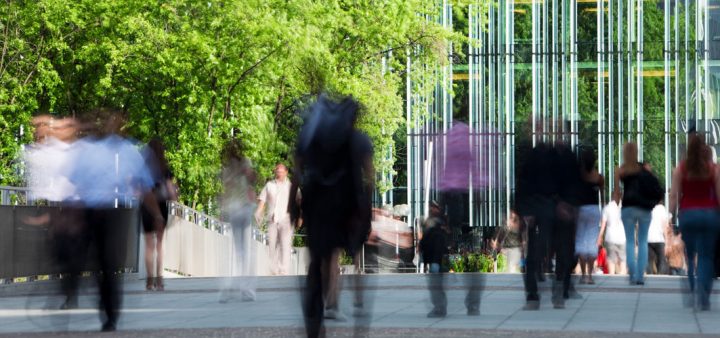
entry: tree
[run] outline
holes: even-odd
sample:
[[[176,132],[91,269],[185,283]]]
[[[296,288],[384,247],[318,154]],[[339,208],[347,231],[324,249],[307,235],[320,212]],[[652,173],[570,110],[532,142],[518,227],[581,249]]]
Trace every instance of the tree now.
[[[33,114],[52,111],[57,116],[78,115],[98,106],[110,106],[122,109],[128,116],[127,135],[143,142],[157,135],[166,143],[170,164],[180,184],[183,202],[210,211],[214,199],[222,188],[216,178],[220,165],[220,150],[230,137],[243,140],[245,154],[255,163],[261,177],[268,178],[276,161],[290,161],[303,110],[319,92],[354,96],[362,105],[360,124],[374,142],[376,149],[393,148],[392,136],[403,121],[403,91],[406,52],[411,50],[418,63],[439,64],[444,61],[445,41],[459,37],[425,17],[437,13],[435,5],[421,0],[377,2],[256,0],[204,1],[171,0],[162,2],[93,0],[70,2],[55,0],[28,2],[5,0],[8,5],[0,9],[3,56],[0,60],[0,77],[5,85],[0,90],[0,111],[2,184],[19,184],[19,176],[10,168],[20,144],[29,142],[29,120]],[[378,150],[375,160],[378,170],[392,170],[393,159],[386,159]],[[433,74],[430,70],[422,75],[431,81]],[[24,126],[26,133],[20,139],[19,126]]]

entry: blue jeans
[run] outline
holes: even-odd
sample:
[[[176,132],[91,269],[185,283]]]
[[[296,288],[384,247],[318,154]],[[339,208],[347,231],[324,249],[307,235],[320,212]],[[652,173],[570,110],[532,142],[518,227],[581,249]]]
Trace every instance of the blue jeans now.
[[[444,288],[444,282],[445,274],[441,272],[441,265],[437,263],[429,263],[429,273],[427,274],[429,291],[430,291],[431,301],[433,308],[432,312],[445,315],[447,311],[447,297]]]
[[[709,298],[712,288],[714,268],[715,243],[718,232],[718,214],[716,210],[712,209],[692,209],[679,211],[679,220],[682,237],[685,243],[687,260],[687,272],[690,290],[695,293],[698,305],[702,307],[709,306]],[[695,265],[695,258],[697,255],[697,268]]]
[[[429,266],[429,272],[432,273],[440,273],[440,269],[441,265],[437,263],[430,263]]]
[[[623,222],[626,238],[626,254],[628,271],[631,282],[642,282],[644,272],[646,268],[648,260],[648,231],[651,218],[651,211],[643,208],[635,207],[623,207],[621,211],[621,217]],[[637,225],[637,237],[638,253],[637,258],[635,253],[636,231],[636,223]]]

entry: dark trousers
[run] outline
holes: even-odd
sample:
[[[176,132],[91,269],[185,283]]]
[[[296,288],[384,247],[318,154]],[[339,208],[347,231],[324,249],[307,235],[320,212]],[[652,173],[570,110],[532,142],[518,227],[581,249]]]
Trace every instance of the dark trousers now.
[[[648,266],[646,270],[646,274],[662,274],[664,275],[669,274],[669,268],[667,260],[664,252],[665,248],[665,243],[648,243]]]
[[[441,263],[430,263],[429,273],[427,275],[428,284],[431,302],[433,306],[433,312],[445,314],[447,311],[447,298],[444,287],[444,282],[445,276],[440,267]]]
[[[441,314],[446,314],[447,310],[447,297],[444,286],[446,277],[444,273],[440,271],[440,263],[431,263],[429,272],[427,275],[428,285],[430,293],[431,302],[433,306],[433,312]],[[478,273],[465,273],[460,276],[464,279],[464,283],[468,290],[464,302],[468,312],[472,312],[479,311],[481,303],[481,291],[484,285],[484,280],[482,275]]]
[[[562,295],[553,295],[555,296],[568,298],[571,285],[571,275],[574,268],[577,263],[577,259],[575,256],[575,247],[574,243],[575,235],[575,224],[574,220],[566,220],[568,221],[557,220],[553,232],[553,246],[555,251],[556,259],[555,276],[557,284],[561,284]]]
[[[86,261],[89,242],[89,235],[85,226],[85,220],[83,216],[84,209],[70,206],[62,206],[51,213],[51,221],[52,241],[54,249],[55,257],[63,275],[60,284],[62,293],[66,296],[66,301],[69,305],[77,300],[77,292],[79,284],[79,278],[81,273],[86,267]]]
[[[56,234],[52,237],[55,243],[56,256],[63,275],[61,281],[61,290],[67,301],[71,302],[76,300],[80,274],[85,266],[85,258],[87,254],[87,239],[81,234]]]
[[[554,283],[557,287],[553,287],[553,298],[557,299],[568,295],[570,286],[570,277],[574,256],[574,220],[558,220],[555,216],[555,203],[547,199],[537,201],[533,208],[534,212],[532,224],[528,224],[528,249],[525,274],[524,278],[527,300],[539,300],[537,283],[538,276],[542,271],[542,263],[547,251],[548,253],[547,242],[556,256],[555,271],[555,279]]]
[[[305,322],[307,337],[312,338],[324,336],[323,329],[324,304],[323,293],[324,288],[322,274],[322,268],[323,262],[329,261],[331,257],[330,253],[324,254],[310,248],[310,262],[306,279],[306,284],[302,300],[303,313]]]
[[[100,306],[107,323],[116,324],[119,317],[121,302],[121,286],[119,274],[126,252],[127,224],[120,224],[115,216],[115,209],[107,208],[89,208],[86,213],[86,222],[92,236],[92,241],[99,267],[98,282],[100,293]]]

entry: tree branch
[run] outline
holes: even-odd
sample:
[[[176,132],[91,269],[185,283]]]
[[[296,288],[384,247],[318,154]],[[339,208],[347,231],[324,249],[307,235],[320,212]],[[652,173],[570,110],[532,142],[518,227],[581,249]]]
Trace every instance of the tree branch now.
[[[5,58],[7,53],[9,37],[9,29],[10,23],[8,19],[8,23],[5,26],[3,30],[3,44],[2,53],[0,56],[0,77],[1,79],[5,71]]]
[[[39,44],[37,45],[39,46],[37,51],[36,60],[33,65],[22,84],[22,87],[28,86],[27,85],[32,78],[39,65],[40,60],[44,45],[44,35],[41,35]],[[10,105],[13,105],[17,96],[18,95],[14,94],[10,101]]]
[[[285,79],[284,75],[281,79],[280,87],[281,89],[275,104],[275,109],[274,126],[277,127],[277,126],[281,112],[282,112],[281,107],[282,100],[284,99],[285,95]]]
[[[422,34],[415,39],[411,39],[405,43],[402,44],[397,46],[391,47],[391,48],[374,53],[371,54],[364,60],[367,61],[373,57],[389,53],[399,49],[403,49],[403,50],[409,47],[411,47],[415,45],[420,41],[428,36],[424,34]]]
[[[279,50],[279,46],[269,53],[262,58],[256,62],[242,73],[229,89],[227,93],[228,99],[234,91],[237,86],[243,80],[255,69],[266,60],[276,52]]]

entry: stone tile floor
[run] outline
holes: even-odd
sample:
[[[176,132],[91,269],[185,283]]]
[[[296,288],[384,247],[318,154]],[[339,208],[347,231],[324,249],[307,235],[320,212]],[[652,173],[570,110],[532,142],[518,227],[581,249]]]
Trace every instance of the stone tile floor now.
[[[347,337],[356,336],[389,337],[407,336],[428,337],[463,337],[486,336],[513,337],[678,337],[720,335],[720,311],[696,312],[682,306],[684,278],[664,276],[648,277],[645,286],[630,286],[623,276],[597,276],[595,285],[576,285],[583,299],[568,300],[565,309],[555,310],[550,303],[549,281],[542,284],[541,311],[521,311],[524,301],[521,275],[505,274],[483,275],[481,317],[467,317],[463,303],[468,275],[447,275],[448,317],[430,320],[425,316],[431,308],[425,276],[412,274],[364,275],[367,304],[372,316],[366,321],[356,321],[351,317],[353,289],[352,283],[345,282],[340,301],[341,309],[349,318],[347,322],[326,321],[329,336]],[[303,336],[300,306],[301,277],[257,277],[257,299],[253,302],[231,302],[224,304],[218,302],[219,290],[224,281],[219,278],[187,278],[166,280],[166,292],[145,292],[142,280],[129,280],[124,283],[123,309],[117,332],[103,336],[130,337],[278,337]],[[86,287],[80,298],[80,308],[73,310],[55,310],[61,302],[53,282],[37,282],[32,285],[0,285],[0,337],[97,336],[100,323],[94,286]],[[718,304],[719,293],[712,295],[713,304]]]

